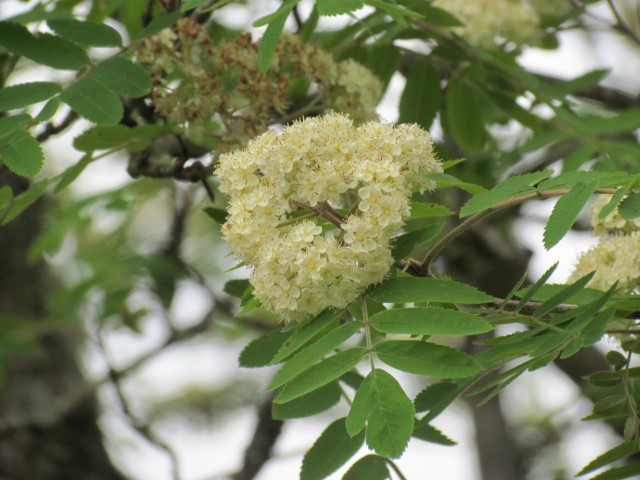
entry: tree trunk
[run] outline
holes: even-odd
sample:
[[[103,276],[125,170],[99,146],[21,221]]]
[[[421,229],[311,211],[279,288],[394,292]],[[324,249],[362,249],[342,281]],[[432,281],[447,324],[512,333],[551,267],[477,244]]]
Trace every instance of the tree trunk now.
[[[90,395],[64,414],[56,414],[56,408],[86,384],[74,353],[79,338],[73,338],[77,328],[72,328],[67,331],[53,331],[40,328],[46,318],[47,273],[44,263],[28,264],[26,254],[29,246],[41,231],[44,201],[39,201],[10,223],[0,228],[0,336],[0,340],[7,347],[2,350],[4,377],[0,384],[0,478],[16,480],[121,480],[125,478],[113,466],[103,446],[101,433],[97,424],[98,411],[95,397]],[[16,196],[29,187],[26,181],[11,174],[0,166],[0,186],[9,185]],[[13,325],[18,325],[21,338],[33,338],[33,348],[18,348],[9,341],[12,337],[6,329]]]

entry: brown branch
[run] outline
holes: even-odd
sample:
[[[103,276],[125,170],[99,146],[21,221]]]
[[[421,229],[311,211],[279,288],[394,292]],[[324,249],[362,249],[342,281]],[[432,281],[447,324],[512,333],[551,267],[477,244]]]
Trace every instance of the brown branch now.
[[[36,140],[39,142],[43,142],[52,136],[62,132],[74,123],[80,116],[74,111],[70,110],[67,115],[59,124],[55,125],[50,122],[46,124],[43,131],[36,136]]]
[[[253,437],[245,452],[243,465],[241,469],[233,475],[232,480],[249,480],[253,479],[264,465],[271,457],[272,450],[282,430],[283,421],[273,419],[271,413],[271,407],[274,396],[273,392],[264,401],[261,405],[258,412],[258,422],[254,431]]]
[[[413,261],[407,267],[405,262],[401,263],[403,269],[407,268],[410,273],[417,276],[430,276],[429,268],[432,262],[442,249],[454,239],[467,230],[474,224],[485,217],[499,210],[520,204],[530,200],[541,198],[547,198],[559,196],[569,193],[570,189],[557,189],[553,190],[536,191],[518,196],[498,203],[469,217],[444,235],[436,242],[425,256],[421,263]],[[599,188],[594,191],[595,193],[606,194],[613,194],[617,190],[614,188]]]

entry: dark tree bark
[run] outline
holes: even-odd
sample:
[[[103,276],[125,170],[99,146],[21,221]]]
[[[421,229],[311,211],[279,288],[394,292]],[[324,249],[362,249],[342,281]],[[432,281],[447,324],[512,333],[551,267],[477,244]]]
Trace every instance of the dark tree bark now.
[[[98,412],[95,397],[89,395],[72,410],[62,414],[56,414],[56,405],[63,404],[70,394],[83,387],[85,382],[75,355],[79,340],[70,332],[79,330],[74,327],[64,331],[46,331],[38,328],[46,318],[46,296],[49,282],[45,266],[41,263],[30,265],[25,258],[29,246],[41,230],[44,202],[40,201],[7,225],[0,227],[0,320],[16,319],[23,324],[23,331],[34,335],[35,352],[12,350],[3,351],[5,375],[0,392],[0,477],[15,480],[121,480],[126,478],[114,468],[103,446],[101,433],[97,424]],[[0,168],[0,186],[9,185],[16,196],[28,187],[28,183]]]

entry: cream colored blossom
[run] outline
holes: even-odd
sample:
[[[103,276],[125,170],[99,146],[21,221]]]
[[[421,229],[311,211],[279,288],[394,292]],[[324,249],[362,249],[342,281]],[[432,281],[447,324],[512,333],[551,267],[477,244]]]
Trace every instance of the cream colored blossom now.
[[[610,202],[612,195],[600,195],[596,197],[591,206],[591,226],[595,235],[605,235],[613,231],[617,231],[630,232],[640,230],[640,218],[636,218],[629,220],[622,218],[618,212],[617,208],[612,211],[603,219],[599,219],[599,214],[604,207]]]
[[[287,320],[304,318],[318,313],[328,307],[344,308],[367,287],[384,279],[393,261],[389,242],[409,214],[409,199],[413,189],[422,191],[434,188],[434,184],[425,178],[426,173],[442,171],[441,164],[436,158],[427,132],[414,125],[396,126],[371,122],[356,128],[347,115],[331,113],[323,116],[296,122],[279,134],[268,132],[260,136],[245,149],[221,155],[216,173],[220,178],[220,189],[228,198],[228,218],[221,230],[233,253],[253,269],[252,283],[255,295],[265,307]]]
[[[592,271],[597,271],[589,283],[589,287],[601,290],[608,290],[617,280],[620,289],[636,288],[640,283],[640,232],[634,232],[628,235],[618,234],[604,237],[593,247],[580,256],[574,269],[568,281],[574,281]]]
[[[540,27],[540,19],[537,12],[530,4],[523,0],[435,0],[433,4],[452,13],[465,24],[461,27],[457,27],[453,30],[467,40],[470,44],[487,48],[494,48],[501,40],[521,44],[535,44],[540,41],[542,34]]]

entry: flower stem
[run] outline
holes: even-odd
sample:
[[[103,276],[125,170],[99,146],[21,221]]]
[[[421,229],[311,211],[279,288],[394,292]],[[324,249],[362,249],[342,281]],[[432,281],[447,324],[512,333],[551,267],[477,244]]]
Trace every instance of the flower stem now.
[[[360,302],[363,321],[365,332],[366,344],[370,361],[372,371],[375,370],[375,366],[373,356],[372,344],[371,333],[365,294],[360,294]]]

